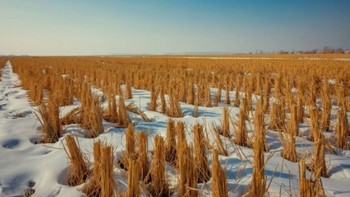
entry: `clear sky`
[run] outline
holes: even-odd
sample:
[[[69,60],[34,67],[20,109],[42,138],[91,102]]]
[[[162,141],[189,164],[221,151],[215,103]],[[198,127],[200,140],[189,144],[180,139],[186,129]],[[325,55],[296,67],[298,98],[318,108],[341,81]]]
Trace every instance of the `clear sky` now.
[[[156,54],[202,52],[224,52],[228,53],[287,50],[305,50],[317,48],[321,49],[325,46],[350,49],[350,0],[225,0],[55,0],[0,0],[0,54],[33,55],[62,55],[113,54]]]

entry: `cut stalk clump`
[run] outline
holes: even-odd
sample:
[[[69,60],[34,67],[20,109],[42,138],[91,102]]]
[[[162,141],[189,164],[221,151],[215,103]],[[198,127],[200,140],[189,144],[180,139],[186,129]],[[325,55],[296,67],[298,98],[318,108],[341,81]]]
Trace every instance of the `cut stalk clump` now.
[[[247,103],[246,105],[248,110],[252,110],[252,105],[253,107],[252,100],[252,92],[253,91],[249,90],[245,93],[245,96]]]
[[[221,123],[222,124],[221,127],[220,134],[226,137],[230,137],[230,117],[228,108],[223,108],[223,119]]]
[[[211,183],[212,195],[215,197],[228,197],[227,179],[225,170],[221,167],[221,165],[219,161],[218,154],[215,150],[214,149],[212,154],[213,154],[212,173],[212,179]]]
[[[225,91],[226,89],[225,99],[225,103],[226,105],[230,105],[231,104],[230,97],[230,80],[228,75],[226,78],[226,87]]]
[[[336,127],[336,146],[339,148],[346,149],[350,148],[349,147],[347,143],[347,138],[349,134],[348,122],[346,112],[346,111],[343,107],[338,110],[337,124]]]
[[[264,151],[268,151],[268,149],[269,149],[265,139],[266,138],[265,135],[264,116],[264,114],[262,110],[263,104],[263,103],[262,99],[260,99],[257,105],[257,107],[255,111],[255,114],[253,122],[254,124],[255,137],[258,137],[261,143],[261,147],[262,145],[264,149]],[[255,142],[254,143],[255,145]]]
[[[189,147],[187,143],[184,143],[180,148],[179,146],[178,157],[178,165],[179,177],[178,181],[179,189],[179,195],[182,196],[192,197],[197,196],[197,191],[198,175],[194,167],[193,162],[193,157],[192,152]]]
[[[170,163],[171,165],[175,165],[176,163],[176,135],[175,124],[173,120],[171,119],[169,119],[167,123],[166,141],[165,143],[166,161]]]
[[[317,138],[315,138],[314,144],[314,148],[312,158],[312,162],[310,166],[310,170],[314,173],[316,178],[323,177],[327,177],[327,171],[325,159],[325,140],[323,134],[319,133]]]
[[[94,97],[93,100],[92,105],[89,111],[89,121],[87,130],[85,136],[88,138],[94,138],[103,133],[102,116],[101,110],[99,104],[99,99],[96,97]]]
[[[157,103],[158,93],[156,92],[154,87],[152,85],[151,91],[151,95],[149,107],[149,110],[154,111],[158,110],[157,109]]]
[[[253,174],[251,183],[250,188],[249,195],[254,197],[258,196],[259,197],[263,197],[266,191],[266,182],[264,170],[265,163],[264,158],[264,147],[266,150],[265,139],[264,128],[263,123],[262,112],[259,108],[258,110],[257,108],[254,120],[254,125],[255,135],[253,147]]]
[[[306,159],[302,158],[299,163],[299,196],[306,197],[312,197],[316,196],[317,192],[315,189],[315,181],[311,180],[306,178],[306,169],[305,160]]]
[[[153,159],[151,165],[150,171],[151,177],[151,182],[149,190],[153,197],[154,196],[168,196],[170,195],[170,191],[168,187],[167,178],[166,180],[165,163],[165,152],[164,141],[163,137],[162,137],[158,135],[154,137],[155,145]]]
[[[325,81],[323,86],[322,89],[321,93],[322,103],[322,111],[321,124],[321,128],[324,130],[328,131],[330,127],[331,109],[332,109],[331,100],[331,96],[328,83]]]
[[[162,85],[160,93],[161,108],[161,113],[166,113],[166,102],[165,97],[164,88]]]
[[[114,196],[115,194],[115,186],[113,170],[113,163],[114,159],[113,152],[113,148],[114,147],[105,145],[106,146],[102,146],[101,151],[100,171],[101,185],[101,197],[107,197]]]
[[[178,121],[176,125],[176,129],[177,141],[178,146],[176,147],[182,146],[182,144],[187,143],[185,132],[185,126],[183,122],[182,121]]]
[[[235,95],[234,104],[232,104],[236,107],[239,107],[240,105],[240,97],[239,99],[241,85],[242,81],[242,76],[240,75],[238,75],[236,79],[235,90]]]
[[[128,165],[130,170],[128,172],[128,184],[127,191],[125,196],[130,197],[139,197],[140,195],[139,178],[139,165],[137,165],[137,163],[135,159],[130,159],[129,161],[129,165]]]
[[[172,93],[169,96],[169,108],[167,110],[167,115],[170,117],[181,117],[183,116],[182,113],[180,104],[176,96],[176,94]]]
[[[68,156],[70,163],[70,165],[67,179],[69,185],[74,186],[84,183],[88,175],[88,170],[87,163],[82,154],[80,149],[75,140],[72,136],[68,135],[65,137],[67,145],[68,149],[68,152],[65,148],[65,150]]]
[[[298,160],[295,144],[296,142],[295,137],[293,134],[286,132],[288,133],[279,133],[279,134],[283,148],[281,154],[281,156],[288,160],[293,162],[297,162]]]
[[[268,79],[266,79],[264,84],[263,87],[263,95],[262,95],[264,99],[263,100],[263,109],[264,113],[267,113],[268,112],[270,96],[270,84]]]
[[[59,137],[61,137],[61,123],[59,117],[59,108],[58,104],[54,98],[53,94],[50,94],[48,100],[47,104],[43,103],[42,104],[38,106],[38,114],[37,116],[42,126],[43,135],[42,140],[45,143],[54,143],[58,141]]]
[[[135,140],[135,130],[133,126],[131,125],[129,125],[125,133],[126,139],[126,149],[122,154],[118,163],[121,168],[127,170],[128,170],[128,166],[130,158],[131,159],[136,159]]]
[[[118,125],[123,128],[127,128],[131,122],[130,118],[129,118],[127,110],[124,102],[124,98],[121,96],[119,97],[118,108]]]
[[[309,135],[310,140],[314,141],[318,141],[319,140],[318,138],[320,135],[320,131],[318,123],[318,109],[315,107],[309,107],[310,121],[310,137]]]
[[[247,146],[248,144],[248,137],[247,130],[245,122],[246,121],[248,117],[246,109],[248,109],[244,106],[243,105],[247,102],[242,102],[240,108],[239,114],[238,125],[236,129],[235,130],[235,136],[234,143],[241,146]]]
[[[205,91],[205,101],[204,106],[206,107],[210,107],[212,106],[211,101],[211,96],[210,87],[208,86],[207,85],[204,91]]]
[[[192,82],[190,83],[189,83],[187,98],[187,103],[191,105],[194,105],[195,99],[195,90],[193,82]]]
[[[198,124],[196,124],[193,129],[194,137],[193,141],[194,145],[194,163],[195,169],[198,175],[198,182],[201,183],[205,183],[210,180],[211,174],[209,167],[208,162],[206,155],[206,144],[205,137],[203,133],[203,129],[202,125]]]
[[[132,99],[132,94],[130,82],[127,82],[125,86],[125,99]]]
[[[298,110],[296,105],[294,105],[291,107],[291,111],[290,116],[291,116],[287,126],[288,133],[292,135],[293,136],[298,136],[299,134],[299,126],[297,110]]]
[[[217,106],[221,103],[222,89],[221,83],[219,83],[219,88],[218,86],[217,91],[215,95],[215,101],[214,99],[215,104],[213,105]]]
[[[81,127],[87,129],[91,129],[90,116],[91,116],[90,111],[91,113],[91,109],[93,98],[93,97],[91,93],[91,87],[86,83],[84,83],[82,87],[81,93],[80,98],[81,96]]]
[[[88,196],[99,196],[101,192],[101,184],[100,186],[101,180],[101,172],[100,168],[101,158],[101,150],[102,144],[99,140],[95,142],[93,146],[93,154],[94,158],[93,171],[92,176],[90,176],[89,181],[83,188],[83,193],[84,193]]]
[[[108,108],[106,116],[105,114],[105,118],[108,122],[117,123],[118,123],[118,114],[116,102],[115,95],[110,93],[108,96]]]
[[[303,123],[304,115],[304,109],[303,102],[302,93],[298,92],[297,99],[297,120],[298,124],[301,123]]]
[[[282,105],[278,103],[273,103],[270,109],[270,118],[269,129],[279,131],[283,128],[284,124],[284,113],[282,116],[283,111],[282,110]]]
[[[149,173],[149,169],[148,152],[148,137],[146,132],[139,132],[138,134],[137,132],[138,149],[138,153],[137,162],[139,170],[139,179],[142,181],[148,182],[147,177]]]

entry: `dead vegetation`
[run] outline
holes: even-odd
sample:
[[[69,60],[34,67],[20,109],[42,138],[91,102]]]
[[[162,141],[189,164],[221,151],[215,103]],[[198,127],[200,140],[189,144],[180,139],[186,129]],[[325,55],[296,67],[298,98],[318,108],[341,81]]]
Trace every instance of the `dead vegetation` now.
[[[178,171],[177,193],[181,196],[196,196],[201,194],[197,188],[198,184],[205,183],[211,179],[212,196],[228,196],[226,173],[222,167],[218,155],[228,156],[232,154],[227,142],[253,149],[253,171],[252,180],[248,190],[249,196],[264,196],[268,188],[264,172],[265,164],[264,152],[270,151],[266,139],[266,129],[278,133],[282,146],[281,156],[289,161],[298,162],[297,139],[312,140],[314,145],[311,164],[307,166],[302,158],[299,164],[299,196],[324,196],[320,177],[327,177],[325,154],[329,141],[324,137],[323,131],[335,137],[334,146],[343,149],[349,149],[348,137],[350,133],[347,116],[350,107],[350,82],[349,63],[337,61],[300,61],[298,56],[292,55],[286,59],[236,59],[232,60],[161,57],[146,58],[142,57],[127,58],[117,57],[19,57],[11,58],[14,71],[20,76],[23,88],[27,90],[33,105],[37,105],[37,116],[42,126],[42,143],[53,143],[60,141],[65,125],[76,124],[83,128],[87,138],[95,138],[104,133],[103,120],[112,123],[115,127],[125,129],[126,147],[118,161],[119,166],[126,171],[128,181],[125,196],[140,196],[143,189],[155,196],[169,196],[174,190],[168,180],[165,166],[169,164]],[[93,146],[94,163],[91,171],[74,137],[67,135],[67,152],[70,163],[68,182],[70,186],[85,183],[83,191],[89,196],[112,196],[117,194],[113,172],[113,148],[98,141]],[[166,137],[156,136],[154,140],[153,158],[148,155],[148,136],[146,132],[135,131],[135,114],[142,123],[154,121],[143,112],[147,109],[174,119],[167,119]],[[207,108],[222,107],[221,126],[195,124],[192,131],[188,131],[182,117],[191,115],[195,118],[202,118]],[[137,93],[139,89],[149,92],[146,109],[133,103],[139,98]],[[81,104],[60,118],[60,107],[69,105],[77,101]],[[210,148],[213,153],[213,161],[211,170],[208,163],[207,152]],[[309,136],[299,128],[301,123],[310,128]],[[309,169],[312,175],[309,179],[305,173]],[[207,126],[209,133],[212,140],[204,130]],[[335,119],[332,110],[338,110]],[[192,105],[191,112],[188,112],[188,105]],[[96,90],[101,91],[103,95],[97,95]]]
[[[66,142],[68,150],[65,149],[66,153],[67,153],[70,165],[67,177],[67,181],[69,185],[74,186],[84,183],[89,174],[88,167],[86,160],[83,156],[81,151],[76,141],[72,136],[68,135],[67,134],[66,138]]]

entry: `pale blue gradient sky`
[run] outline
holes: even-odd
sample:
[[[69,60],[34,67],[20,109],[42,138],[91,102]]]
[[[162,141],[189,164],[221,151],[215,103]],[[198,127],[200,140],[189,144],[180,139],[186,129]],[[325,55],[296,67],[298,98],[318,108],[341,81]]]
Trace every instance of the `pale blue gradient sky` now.
[[[223,0],[123,0],[0,0],[0,54],[55,55],[122,54],[155,54],[201,52],[223,52],[227,53],[286,50],[302,50],[318,48],[323,48],[324,46],[350,48],[350,0],[247,0],[243,1]]]

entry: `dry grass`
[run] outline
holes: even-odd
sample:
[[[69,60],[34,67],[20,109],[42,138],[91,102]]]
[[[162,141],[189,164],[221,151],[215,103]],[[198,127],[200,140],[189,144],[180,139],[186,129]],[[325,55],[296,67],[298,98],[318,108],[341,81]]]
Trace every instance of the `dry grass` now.
[[[128,186],[127,191],[125,196],[130,197],[139,197],[141,192],[140,193],[139,176],[139,165],[137,165],[137,163],[135,159],[130,159],[129,162],[129,168],[130,170],[128,172]]]
[[[127,99],[132,99],[132,94],[130,82],[126,82],[125,89],[124,98]]]
[[[235,136],[234,143],[241,146],[247,146],[248,144],[248,137],[246,125],[245,121],[248,119],[248,115],[246,110],[247,110],[246,106],[244,106],[246,102],[243,101],[241,104],[239,113],[238,124],[235,130]]]
[[[231,104],[230,95],[230,79],[227,75],[226,80],[226,86],[225,91],[226,89],[225,98],[225,103],[226,105],[230,105]]]
[[[340,108],[338,111],[337,121],[336,128],[336,146],[339,148],[346,149],[350,148],[349,147],[347,143],[347,138],[350,132],[348,127],[348,123],[346,111],[344,108]]]
[[[163,137],[162,137],[158,135],[154,137],[154,144],[155,142],[154,149],[153,160],[152,160],[150,169],[151,181],[149,189],[150,193],[154,196],[165,196],[170,195],[169,185],[167,182],[165,168],[165,156],[164,141]]]
[[[242,79],[241,75],[238,75],[236,79],[235,91],[235,95],[234,104],[232,104],[236,107],[239,107],[240,105],[240,101],[239,94],[241,86]]]
[[[264,113],[268,113],[267,112],[269,108],[270,102],[269,103],[270,97],[270,84],[268,80],[265,80],[265,82],[263,86],[263,96],[262,94],[263,100],[263,109]]]
[[[102,117],[98,102],[93,97],[90,87],[95,87],[108,94],[108,108],[104,116],[107,120],[125,128],[132,124],[127,111],[138,114],[147,122],[147,118],[140,110],[124,104],[124,99],[132,98],[131,87],[151,91],[150,109],[175,117],[183,117],[179,101],[194,105],[193,117],[198,117],[198,106],[212,107],[212,96],[215,97],[214,105],[221,104],[221,90],[226,91],[225,101],[226,105],[241,106],[238,127],[235,131],[235,143],[247,147],[247,130],[244,122],[249,119],[248,114],[254,107],[251,99],[260,94],[262,101],[256,111],[258,121],[254,121],[255,134],[254,147],[254,169],[251,190],[252,195],[264,195],[266,185],[263,173],[263,151],[267,149],[264,132],[263,115],[269,108],[269,102],[272,92],[275,100],[270,109],[270,129],[285,132],[280,134],[283,147],[282,155],[292,161],[296,161],[295,138],[298,134],[298,124],[304,121],[304,106],[316,106],[316,101],[322,100],[322,113],[320,117],[318,110],[310,109],[311,139],[315,142],[313,161],[320,161],[317,166],[313,163],[310,167],[315,177],[311,179],[312,184],[301,188],[301,196],[321,194],[318,190],[309,187],[320,187],[319,177],[324,175],[324,138],[320,136],[321,130],[331,129],[330,121],[332,105],[331,98],[336,98],[339,111],[336,129],[336,146],[345,149],[349,148],[346,141],[349,134],[346,111],[349,106],[349,90],[350,62],[326,60],[318,61],[299,61],[300,55],[283,56],[284,59],[279,59],[280,55],[272,55],[278,59],[247,59],[217,60],[201,58],[157,57],[148,58],[138,57],[131,58],[109,57],[20,57],[10,58],[14,70],[20,77],[23,85],[34,104],[40,104],[38,116],[42,122],[44,133],[43,142],[56,142],[60,136],[60,124],[70,124],[77,123],[90,132],[86,137],[95,137],[103,132]],[[209,170],[196,170],[196,166],[206,169],[204,139],[201,128],[194,128],[194,156],[188,146],[183,123],[179,123],[176,129],[171,129],[171,134],[167,134],[166,142],[157,142],[151,168],[148,166],[147,147],[147,134],[138,135],[138,152],[135,151],[135,141],[132,152],[136,155],[124,165],[134,165],[140,173],[128,172],[131,196],[138,194],[135,184],[139,181],[151,182],[151,195],[169,195],[164,166],[164,159],[172,163],[176,158],[176,151],[182,151],[182,169],[188,172],[198,173],[199,182]],[[114,195],[114,185],[108,185],[106,180],[102,185],[102,177],[101,168],[111,177],[113,167],[103,167],[101,158],[94,156],[98,164],[94,165],[94,174],[101,174],[94,182],[100,182],[98,189],[101,195],[103,184],[105,196]],[[81,107],[74,110],[58,122],[58,106],[70,104],[75,96],[81,103]],[[218,152],[224,155],[229,155],[216,129],[213,134]],[[190,195],[194,188],[188,174],[184,172],[185,195]],[[222,129],[224,136],[230,137],[229,118],[224,112]],[[289,109],[291,117],[285,126],[285,113]],[[235,88],[234,100],[230,101],[230,91]],[[328,84],[328,79],[336,79],[336,84],[332,85]],[[211,95],[210,88],[217,88],[216,95]],[[56,95],[47,97],[46,92],[55,92]],[[187,160],[193,158],[193,166],[189,166]],[[113,154],[108,154],[106,161],[112,158]],[[118,94],[119,100],[117,106],[115,98]],[[165,95],[169,96],[169,102],[166,103]],[[242,102],[239,95],[245,95]],[[160,104],[157,106],[158,92]],[[102,157],[102,148],[98,152]],[[139,180],[134,179],[138,173]],[[62,74],[69,76],[63,79]],[[136,161],[137,165],[129,164]],[[334,55],[328,57],[343,57]],[[296,95],[291,90],[296,89]],[[320,57],[317,55],[309,57]]]
[[[116,102],[115,95],[111,93],[109,93],[108,96],[108,104],[107,113],[105,113],[104,118],[108,121],[114,123],[118,123],[118,115],[117,106]]]
[[[101,192],[101,184],[100,186],[101,180],[101,172],[100,168],[101,158],[101,150],[102,144],[99,140],[95,142],[93,146],[93,154],[94,158],[93,171],[92,176],[89,177],[89,182],[87,182],[82,191],[88,196],[99,196]]]
[[[321,125],[321,129],[324,130],[328,131],[330,128],[331,110],[332,108],[331,100],[331,96],[328,83],[327,80],[323,83],[323,84],[321,92],[322,104],[322,108]]]
[[[206,155],[206,144],[205,137],[203,133],[203,128],[200,124],[196,124],[193,129],[193,133],[194,137],[193,141],[194,147],[194,160],[193,160],[196,172],[198,175],[198,182],[203,183],[204,183],[210,180],[211,174],[209,167],[208,161]]]
[[[136,146],[135,137],[135,130],[133,126],[131,125],[129,125],[125,132],[126,140],[125,150],[122,154],[119,159],[118,164],[122,169],[128,170],[129,168],[128,166],[130,158],[131,159],[135,159],[137,158],[136,149],[135,144]]]
[[[315,185],[315,184],[313,181],[306,178],[306,169],[305,160],[306,159],[302,158],[299,163],[299,196],[306,197],[312,197],[316,196]]]
[[[289,133],[279,133],[279,134],[283,149],[282,148],[281,156],[288,160],[293,162],[297,162],[298,160],[298,158],[295,144],[296,142],[296,138],[293,134]]]
[[[164,87],[162,87],[160,93],[161,111],[162,113],[166,113],[166,106],[167,108],[166,103],[165,96]]]
[[[315,142],[319,140],[318,138],[320,135],[320,129],[318,121],[319,120],[318,115],[318,111],[317,107],[313,107],[311,106],[309,107],[310,121],[310,134],[309,139]]]
[[[262,108],[259,107],[256,111],[255,117],[254,120],[254,126],[255,134],[253,148],[253,174],[249,192],[250,197],[251,196],[257,197],[262,197],[265,195],[266,189],[266,182],[264,170],[265,166],[264,153],[264,149],[266,149],[265,135],[263,121],[263,115]]]
[[[314,148],[312,158],[312,162],[310,166],[309,165],[310,170],[314,172],[316,178],[319,177],[328,177],[325,159],[325,140],[323,134],[319,133],[317,138],[315,138],[314,144]]]
[[[66,153],[67,153],[70,164],[69,170],[67,178],[68,182],[69,185],[74,186],[84,183],[86,179],[88,176],[88,168],[87,163],[82,154],[80,149],[75,140],[72,136],[68,135],[67,135],[65,139],[66,139],[66,143],[68,148],[68,152],[65,148]]]
[[[293,136],[298,136],[299,134],[299,129],[298,114],[298,110],[296,105],[294,105],[289,108],[291,108],[290,119],[287,125],[287,127],[288,133],[292,135]]]
[[[169,107],[167,109],[167,115],[170,117],[176,117],[174,118],[182,117],[183,115],[182,113],[180,104],[177,97],[176,98],[176,94],[172,92],[169,96]]]
[[[187,98],[187,103],[193,105],[195,101],[195,91],[193,82],[189,83]]]
[[[100,164],[101,192],[101,197],[107,197],[114,196],[115,194],[115,186],[113,168],[114,167],[113,163],[114,159],[113,152],[113,147],[111,146],[106,145],[101,147],[101,159]]]
[[[182,121],[178,121],[176,124],[176,128],[177,142],[177,147],[181,147],[183,145],[181,144],[187,143],[187,141],[185,131],[185,125]]]
[[[165,148],[166,156],[165,160],[171,164],[172,166],[176,165],[176,156],[177,158],[176,151],[176,137],[175,124],[173,120],[171,119],[170,118],[167,122],[167,126]]]
[[[210,88],[209,86],[205,86],[204,93],[205,91],[205,95],[204,106],[207,107],[212,107],[211,94]]]
[[[230,117],[228,108],[223,108],[223,118],[221,122],[221,125],[220,134],[226,137],[230,137],[231,136],[230,133]]]
[[[270,109],[269,115],[270,114],[269,120],[270,120],[268,128],[272,130],[281,131],[281,130],[284,126],[284,112],[282,110],[282,105],[279,103],[273,103]]]
[[[218,154],[214,149],[212,153],[213,154],[212,171],[212,179],[211,184],[212,196],[217,197],[228,197],[228,193],[227,182],[226,173],[224,169],[222,168],[218,157]]]
[[[131,122],[130,118],[129,118],[127,110],[124,102],[124,98],[121,96],[119,97],[118,106],[118,123],[119,127],[127,128]]]
[[[154,86],[152,86],[151,93],[150,103],[149,106],[149,110],[154,111],[158,110],[157,109],[157,101],[158,95],[156,91],[155,90]]]
[[[81,112],[80,107],[76,107],[78,108],[75,108],[69,112],[63,117],[60,120],[61,125],[77,124],[81,123]]]
[[[148,158],[148,137],[146,133],[147,132],[139,132],[137,133],[138,149],[138,155],[137,160],[139,175],[139,179],[144,181],[147,182],[150,180],[147,180],[149,173],[149,167],[150,169]]]
[[[214,106],[219,106],[219,105],[221,102],[222,90],[222,86],[220,82],[218,85],[218,86],[215,96],[214,102]]]
[[[297,97],[297,104],[296,102],[297,108],[297,120],[298,124],[301,123],[303,123],[304,115],[304,107],[303,107],[304,105],[302,96],[300,92],[298,92]]]
[[[36,114],[37,117],[42,126],[42,130],[43,134],[42,138],[42,142],[47,143],[56,143],[61,135],[61,123],[59,117],[59,109],[58,102],[54,101],[56,95],[50,94],[47,104],[43,103],[42,104],[38,106],[38,114]]]
[[[216,151],[217,149],[218,154],[226,156],[228,156],[228,153],[224,144],[221,138],[219,133],[220,133],[216,126],[214,125],[212,125],[213,129],[212,133],[213,133],[214,138],[216,146]]]
[[[181,196],[193,197],[197,196],[198,191],[197,193],[198,174],[193,163],[194,158],[192,152],[187,143],[183,143],[182,146],[179,147],[178,152],[178,170],[179,174],[178,185],[178,195]]]
[[[151,122],[154,121],[149,118],[148,117],[145,113],[140,110],[139,107],[136,106],[136,104],[132,103],[128,104],[126,107],[127,111],[129,111],[140,116],[145,122]]]
[[[102,123],[102,113],[99,104],[99,100],[97,97],[93,97],[92,105],[90,107],[89,112],[89,116],[88,123],[84,123],[88,125],[87,128],[86,132],[85,137],[90,138],[94,138],[100,135],[104,130]]]

